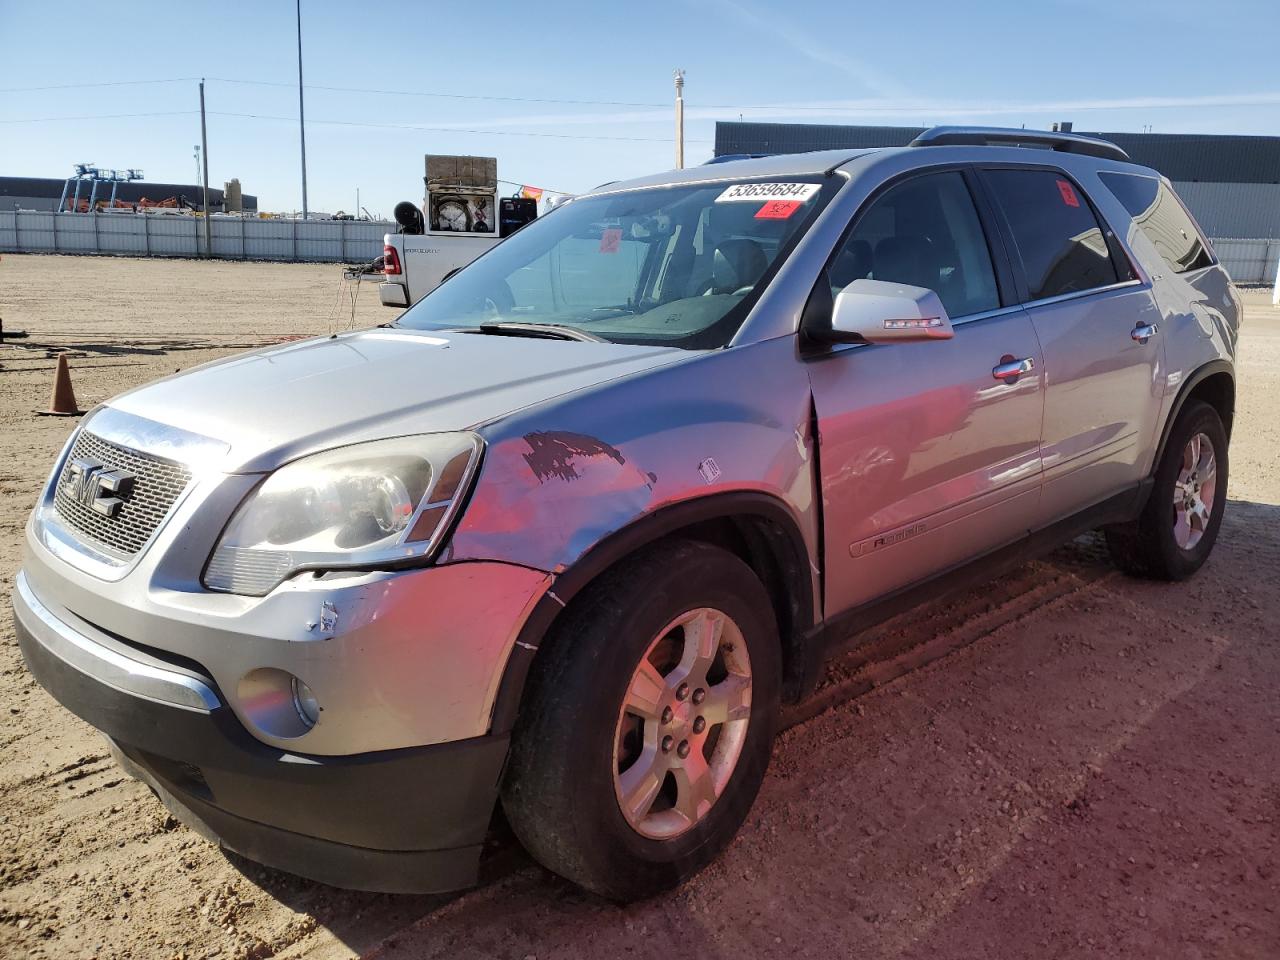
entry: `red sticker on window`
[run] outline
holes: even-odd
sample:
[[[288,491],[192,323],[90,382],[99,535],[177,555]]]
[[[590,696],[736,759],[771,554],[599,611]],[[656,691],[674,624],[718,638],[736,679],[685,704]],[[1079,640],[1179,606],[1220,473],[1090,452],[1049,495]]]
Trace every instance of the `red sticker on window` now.
[[[1060,179],[1055,181],[1065,204],[1072,207],[1079,207],[1079,201],[1074,191],[1073,187],[1069,182]]]
[[[619,252],[622,235],[622,230],[619,228],[609,228],[603,230],[600,242],[599,252],[603,254],[616,254]]]
[[[787,219],[798,209],[802,206],[802,202],[794,200],[784,200],[766,202],[755,215],[755,219]]]

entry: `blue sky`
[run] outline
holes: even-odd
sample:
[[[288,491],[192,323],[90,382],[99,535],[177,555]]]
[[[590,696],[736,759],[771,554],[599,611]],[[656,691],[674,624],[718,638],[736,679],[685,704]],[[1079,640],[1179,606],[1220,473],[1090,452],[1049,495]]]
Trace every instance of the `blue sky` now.
[[[353,2],[303,0],[309,199],[312,210],[353,209],[357,187],[364,207],[385,214],[400,199],[420,200],[423,153],[460,153],[498,156],[500,178],[568,192],[672,166],[672,69],[686,69],[687,164],[710,157],[716,119],[904,124],[967,123],[1038,127],[1069,119],[1081,130],[1280,134],[1280,75],[1275,68],[1277,25],[1273,0],[1206,3],[1200,0],[1033,0],[959,4],[951,0],[898,0],[893,4],[749,0],[648,0],[644,4]],[[89,9],[0,0],[0,174],[64,177],[78,160],[113,168],[141,167],[149,180],[193,182],[199,129],[197,87],[192,78],[207,77],[211,185],[237,175],[264,209],[289,210],[300,205],[294,10],[293,0],[197,2],[135,0],[89,15]],[[175,81],[71,88],[67,85],[141,80]],[[454,26],[448,12],[467,11]],[[327,87],[398,92],[361,93]]]

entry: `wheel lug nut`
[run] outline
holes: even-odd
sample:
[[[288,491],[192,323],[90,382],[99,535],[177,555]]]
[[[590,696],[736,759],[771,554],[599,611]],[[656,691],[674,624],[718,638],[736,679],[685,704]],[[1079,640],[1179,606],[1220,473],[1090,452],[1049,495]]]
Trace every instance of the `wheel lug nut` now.
[[[682,759],[687,758],[690,752],[690,746],[687,740],[683,740],[679,745],[677,749],[678,756]]]
[[[705,689],[699,688],[694,691],[692,698],[694,704],[700,704],[705,699],[706,693]]]
[[[681,683],[676,691],[676,696],[678,700],[683,701],[689,697],[689,685],[686,683]]]
[[[670,752],[674,744],[674,738],[668,735],[664,737],[661,743],[661,748],[664,753]]]
[[[706,722],[704,717],[699,716],[694,719],[692,728],[695,734],[700,734],[706,729]]]
[[[671,724],[674,715],[672,708],[668,706],[664,708],[661,717],[661,723],[664,725]]]

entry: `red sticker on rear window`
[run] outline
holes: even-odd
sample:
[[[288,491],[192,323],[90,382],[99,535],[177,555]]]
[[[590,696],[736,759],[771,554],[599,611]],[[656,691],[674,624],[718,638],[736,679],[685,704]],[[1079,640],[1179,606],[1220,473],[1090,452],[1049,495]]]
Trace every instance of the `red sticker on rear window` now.
[[[1079,201],[1071,184],[1064,180],[1058,179],[1056,182],[1064,203],[1069,206],[1074,207],[1079,207]]]
[[[798,209],[802,206],[802,201],[788,200],[786,201],[772,201],[763,205],[755,215],[756,219],[787,219]]]
[[[605,254],[615,254],[619,252],[622,235],[622,230],[619,228],[609,228],[603,230],[600,242],[599,252]]]

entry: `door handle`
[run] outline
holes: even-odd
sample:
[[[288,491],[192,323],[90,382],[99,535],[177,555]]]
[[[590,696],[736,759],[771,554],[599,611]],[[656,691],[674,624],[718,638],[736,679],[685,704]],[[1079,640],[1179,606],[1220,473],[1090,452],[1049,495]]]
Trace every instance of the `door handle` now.
[[[1146,344],[1150,338],[1158,333],[1158,328],[1156,324],[1140,324],[1131,331],[1131,339],[1140,344]]]
[[[993,367],[992,374],[993,378],[1011,383],[1023,375],[1030,373],[1034,368],[1034,358],[1013,359],[1010,355],[1006,355],[997,366]]]

